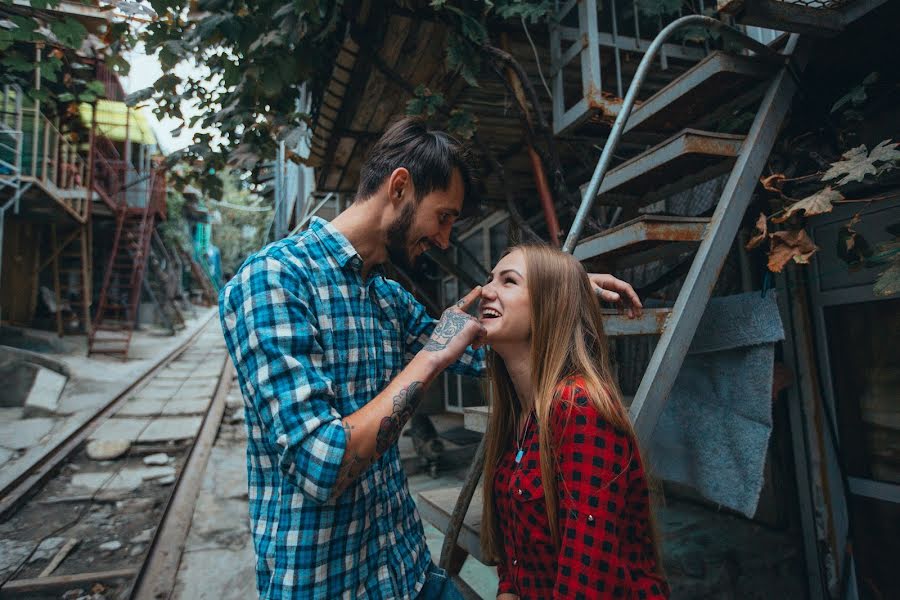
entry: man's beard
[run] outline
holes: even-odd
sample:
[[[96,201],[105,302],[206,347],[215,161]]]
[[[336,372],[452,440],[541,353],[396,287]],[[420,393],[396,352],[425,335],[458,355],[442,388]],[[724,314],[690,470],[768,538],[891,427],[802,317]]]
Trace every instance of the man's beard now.
[[[402,207],[399,217],[389,226],[387,233],[387,251],[390,262],[401,269],[408,270],[412,269],[414,261],[410,254],[409,233],[416,211],[416,207],[414,202],[409,202]]]

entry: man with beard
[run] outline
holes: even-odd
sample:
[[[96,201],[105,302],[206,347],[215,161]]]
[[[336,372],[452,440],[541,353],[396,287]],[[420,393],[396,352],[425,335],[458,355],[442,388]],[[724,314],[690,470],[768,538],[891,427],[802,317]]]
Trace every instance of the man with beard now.
[[[270,245],[248,259],[220,295],[220,317],[245,401],[250,510],[257,563],[257,584],[261,598],[462,598],[447,574],[433,564],[395,444],[402,429],[419,404],[428,385],[444,370],[478,377],[484,370],[484,352],[476,347],[484,328],[464,310],[480,296],[478,287],[435,322],[409,292],[384,276],[380,266],[388,260],[407,269],[431,246],[448,247],[452,223],[473,204],[472,174],[463,148],[446,133],[429,130],[420,120],[404,119],[394,124],[374,146],[361,170],[356,201],[330,223],[314,218],[306,231]],[[594,280],[614,302],[621,292],[635,308],[641,308],[631,287],[610,276],[596,275]]]

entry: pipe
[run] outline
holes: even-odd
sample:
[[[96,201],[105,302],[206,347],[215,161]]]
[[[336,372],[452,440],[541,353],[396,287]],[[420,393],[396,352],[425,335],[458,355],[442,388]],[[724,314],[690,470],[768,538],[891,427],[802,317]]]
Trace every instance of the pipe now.
[[[731,40],[759,54],[782,61],[787,58],[763,44],[710,17],[699,15],[689,15],[675,20],[663,29],[654,39],[640,63],[610,133],[563,247],[564,252],[573,253],[576,243],[595,200],[601,184],[609,168],[614,151],[622,136],[626,124],[636,100],[637,94],[645,80],[655,56],[660,50],[667,39],[677,30],[688,25],[704,27],[718,32],[723,37]]]
[[[544,214],[550,238],[555,247],[559,247],[560,243],[559,237],[560,231],[559,222],[555,210],[553,198],[549,188],[546,176],[540,157],[529,143],[527,150],[530,159],[535,182],[538,192],[540,201]]]

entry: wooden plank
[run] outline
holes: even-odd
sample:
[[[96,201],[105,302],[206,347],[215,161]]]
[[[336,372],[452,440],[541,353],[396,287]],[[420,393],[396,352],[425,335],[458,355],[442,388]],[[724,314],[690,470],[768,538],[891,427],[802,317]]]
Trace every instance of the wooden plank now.
[[[41,578],[46,578],[52,574],[52,573],[68,555],[74,547],[78,544],[79,540],[75,538],[69,538],[60,550],[56,554],[50,562],[41,572],[38,577]]]
[[[388,87],[388,83],[379,70],[372,68],[363,91],[363,97],[366,101],[361,103],[356,113],[350,122],[350,126],[353,130],[362,131],[371,131],[368,127],[377,106],[384,101],[386,95],[398,95]],[[378,52],[379,57],[387,64],[395,68],[401,55],[401,51],[408,37],[415,34],[417,29],[409,18],[398,16],[392,16],[389,20],[385,40]]]
[[[132,578],[137,574],[137,568],[123,568],[109,571],[86,573],[9,581],[0,590],[0,599],[13,598],[18,598],[20,594],[46,591],[88,584],[99,583]]]

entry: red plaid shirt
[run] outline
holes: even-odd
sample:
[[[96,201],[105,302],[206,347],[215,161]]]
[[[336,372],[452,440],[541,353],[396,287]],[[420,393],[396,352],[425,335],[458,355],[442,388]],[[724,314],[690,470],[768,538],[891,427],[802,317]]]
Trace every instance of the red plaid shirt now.
[[[581,377],[567,380],[552,410],[552,436],[558,468],[559,511],[558,520],[562,548],[558,552],[552,545],[541,480],[537,423],[533,417],[523,440],[525,452],[519,464],[514,461],[518,448],[510,447],[495,470],[494,499],[506,558],[498,565],[499,593],[516,593],[522,600],[544,598],[668,598],[669,591],[665,580],[656,574],[649,523],[649,493],[640,457],[635,445],[627,434],[611,426],[590,403]]]

